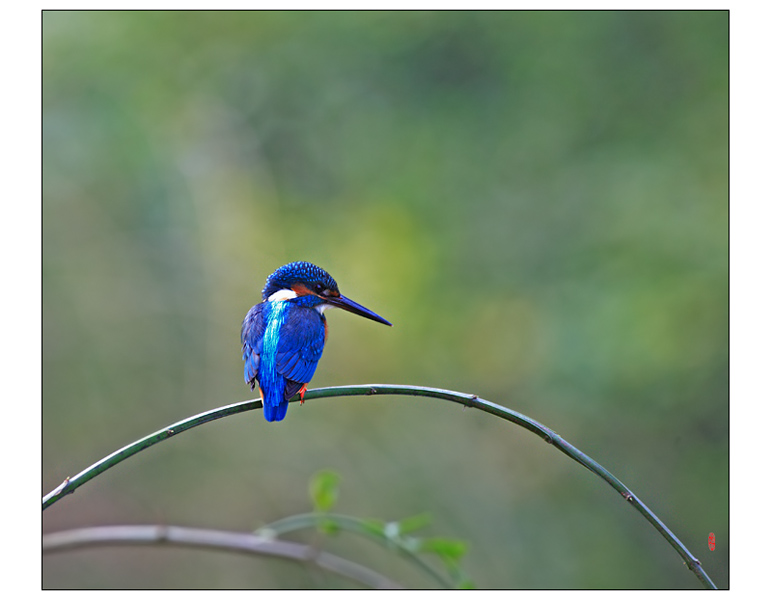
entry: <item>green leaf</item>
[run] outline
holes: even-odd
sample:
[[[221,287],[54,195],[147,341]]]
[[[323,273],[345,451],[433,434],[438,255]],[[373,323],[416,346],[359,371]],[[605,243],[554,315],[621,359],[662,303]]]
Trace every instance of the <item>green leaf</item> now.
[[[410,533],[427,526],[431,523],[431,515],[426,513],[422,513],[417,515],[405,518],[399,521],[400,534]]]
[[[335,504],[338,497],[338,486],[340,479],[340,474],[331,470],[323,470],[316,473],[311,480],[309,486],[309,491],[314,510],[318,512],[328,512]]]
[[[426,552],[434,553],[447,562],[456,563],[461,559],[466,552],[466,545],[463,541],[446,538],[436,537],[434,538],[427,538],[422,540],[421,551]]]
[[[467,577],[464,576],[460,582],[458,584],[458,589],[476,589],[476,587],[473,581]]]
[[[317,524],[318,531],[324,534],[329,535],[335,535],[341,531],[339,524],[333,520],[325,517],[321,517]]]
[[[385,529],[387,524],[380,520],[371,518],[366,518],[358,520],[362,530],[368,532],[381,538],[386,539]]]

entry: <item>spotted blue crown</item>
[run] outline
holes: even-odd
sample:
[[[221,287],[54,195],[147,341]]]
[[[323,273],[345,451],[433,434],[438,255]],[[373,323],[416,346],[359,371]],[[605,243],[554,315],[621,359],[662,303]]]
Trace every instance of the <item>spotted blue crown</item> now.
[[[303,261],[296,261],[283,266],[278,269],[268,277],[262,292],[262,297],[264,301],[271,297],[274,293],[283,289],[291,289],[294,284],[302,283],[306,285],[313,284],[320,294],[325,289],[339,293],[337,283],[325,270],[311,263]]]

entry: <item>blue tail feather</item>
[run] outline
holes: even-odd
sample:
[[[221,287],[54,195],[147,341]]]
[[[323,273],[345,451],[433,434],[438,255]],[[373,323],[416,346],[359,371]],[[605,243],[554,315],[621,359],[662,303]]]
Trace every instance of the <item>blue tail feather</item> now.
[[[264,399],[263,404],[263,410],[265,419],[270,422],[283,420],[285,418],[287,411],[289,402],[285,400],[280,402],[278,405],[274,406],[267,404]]]

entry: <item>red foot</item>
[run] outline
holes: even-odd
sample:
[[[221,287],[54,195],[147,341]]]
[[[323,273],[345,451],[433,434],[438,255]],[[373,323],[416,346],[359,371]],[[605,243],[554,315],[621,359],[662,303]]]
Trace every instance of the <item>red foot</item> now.
[[[304,394],[305,394],[307,390],[307,386],[305,385],[299,390],[300,400],[300,405],[303,405],[304,401]]]

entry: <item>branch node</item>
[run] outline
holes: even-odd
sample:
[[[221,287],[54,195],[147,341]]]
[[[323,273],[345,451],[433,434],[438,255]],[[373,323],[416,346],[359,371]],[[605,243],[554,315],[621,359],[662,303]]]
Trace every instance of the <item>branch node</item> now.
[[[72,493],[74,490],[65,491],[68,486],[70,482],[70,476],[67,476],[59,486],[53,491],[52,495],[55,496],[64,495]]]
[[[464,401],[462,404],[464,411],[468,407],[475,407],[476,401],[480,398],[475,393],[470,395],[464,395]]]
[[[156,529],[156,537],[158,542],[163,543],[170,541],[169,534],[169,530],[167,526],[162,525],[158,525]]]

